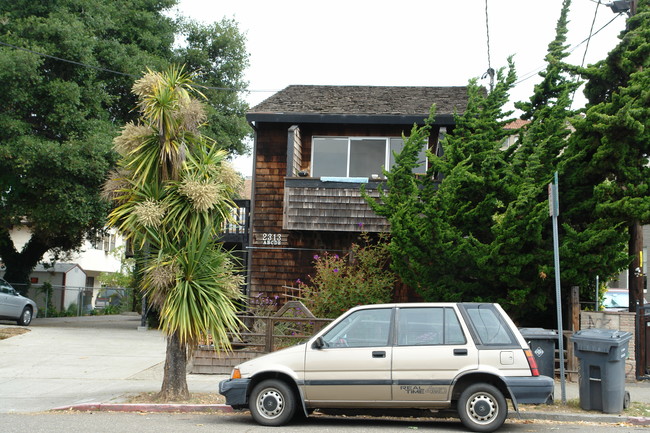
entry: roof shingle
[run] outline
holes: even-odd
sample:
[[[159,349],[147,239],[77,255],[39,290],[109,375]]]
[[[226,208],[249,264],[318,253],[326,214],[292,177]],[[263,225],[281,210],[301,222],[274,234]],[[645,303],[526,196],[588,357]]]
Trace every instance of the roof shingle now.
[[[275,94],[249,110],[249,114],[263,114],[272,113],[279,114],[368,115],[401,116],[420,115],[427,117],[432,104],[436,103],[436,113],[440,115],[451,115],[456,111],[461,113],[467,108],[467,87],[459,87],[357,86],[291,85]]]

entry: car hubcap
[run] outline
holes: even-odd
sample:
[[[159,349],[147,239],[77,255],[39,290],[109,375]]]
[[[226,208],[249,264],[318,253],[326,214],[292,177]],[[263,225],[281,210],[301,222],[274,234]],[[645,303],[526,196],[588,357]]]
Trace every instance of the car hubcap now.
[[[278,416],[282,411],[284,407],[284,403],[283,396],[276,390],[272,389],[268,389],[263,392],[259,395],[258,402],[258,407],[259,411],[264,417],[269,418],[274,418]]]
[[[26,310],[23,315],[23,323],[28,323],[31,319],[31,312],[28,310]]]
[[[486,424],[491,423],[498,411],[498,407],[494,399],[488,394],[482,393],[478,393],[473,395],[468,401],[467,406],[467,410],[474,421],[480,424]]]

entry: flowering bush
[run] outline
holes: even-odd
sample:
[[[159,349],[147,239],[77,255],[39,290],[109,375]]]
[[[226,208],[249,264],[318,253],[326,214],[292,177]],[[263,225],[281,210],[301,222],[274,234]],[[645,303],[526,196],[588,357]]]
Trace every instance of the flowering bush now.
[[[389,302],[392,297],[392,292],[396,277],[388,268],[389,254],[385,236],[380,236],[378,242],[372,243],[368,234],[361,234],[361,243],[352,244],[350,252],[342,257],[336,254],[313,255],[315,271],[313,276],[309,276],[307,282],[297,281],[301,291],[301,296],[305,304],[317,317],[332,318],[336,317],[348,309],[357,305]]]

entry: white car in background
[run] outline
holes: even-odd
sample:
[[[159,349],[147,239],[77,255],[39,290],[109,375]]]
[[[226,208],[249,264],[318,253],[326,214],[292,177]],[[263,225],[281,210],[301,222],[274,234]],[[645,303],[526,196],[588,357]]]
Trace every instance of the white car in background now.
[[[0,319],[5,320],[11,320],[16,321],[18,325],[27,326],[31,323],[33,317],[36,317],[38,309],[36,303],[30,299],[21,295],[7,282],[4,279],[0,278]]]

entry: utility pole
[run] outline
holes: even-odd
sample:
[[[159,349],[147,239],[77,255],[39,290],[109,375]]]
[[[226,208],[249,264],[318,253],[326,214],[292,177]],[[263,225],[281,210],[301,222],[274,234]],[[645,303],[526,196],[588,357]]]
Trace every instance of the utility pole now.
[[[642,257],[643,245],[643,229],[639,219],[631,220],[628,226],[629,243],[628,244],[628,251],[632,259],[628,269],[628,281],[629,303],[628,310],[631,312],[636,312],[638,306],[644,304],[644,281]],[[614,1],[608,5],[614,13],[628,12],[628,19],[636,14],[638,0],[624,0],[622,1]]]

